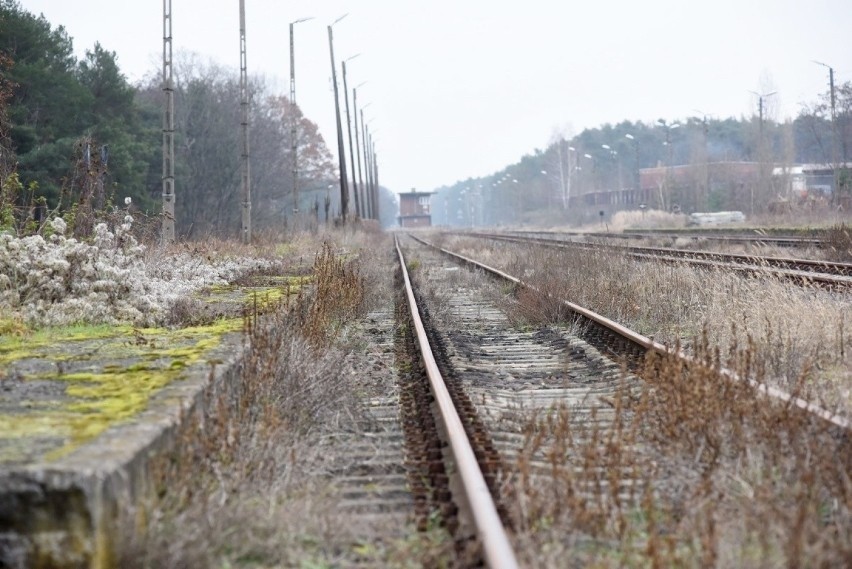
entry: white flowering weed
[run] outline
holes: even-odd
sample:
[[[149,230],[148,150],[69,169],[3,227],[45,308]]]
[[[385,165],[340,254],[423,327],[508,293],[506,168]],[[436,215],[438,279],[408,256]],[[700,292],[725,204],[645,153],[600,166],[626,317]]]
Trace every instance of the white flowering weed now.
[[[161,323],[175,302],[182,297],[204,287],[226,284],[248,273],[269,268],[273,264],[271,260],[247,257],[223,259],[201,258],[182,252],[146,258],[145,247],[139,244],[130,232],[133,219],[129,214],[112,232],[105,223],[96,224],[91,244],[64,236],[68,226],[60,217],[49,222],[53,232],[46,240],[41,234],[21,238],[0,233],[0,316],[23,319],[29,326],[64,325],[73,323],[155,325]]]

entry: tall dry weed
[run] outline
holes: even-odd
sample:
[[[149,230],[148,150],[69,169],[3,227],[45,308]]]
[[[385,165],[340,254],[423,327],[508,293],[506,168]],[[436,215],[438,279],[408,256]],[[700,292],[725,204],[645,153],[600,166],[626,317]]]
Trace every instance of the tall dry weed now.
[[[825,251],[825,256],[828,260],[840,262],[852,262],[852,228],[844,222],[830,226],[826,231],[823,240],[823,244]]]
[[[355,538],[335,510],[336,500],[329,490],[328,472],[338,468],[346,453],[327,435],[347,430],[362,413],[354,385],[347,380],[346,355],[335,341],[343,327],[359,315],[364,292],[356,261],[342,259],[330,243],[325,243],[314,258],[312,291],[303,288],[284,296],[261,315],[249,305],[244,318],[244,333],[247,349],[238,380],[206,395],[205,413],[185,418],[173,452],[156,458],[151,471],[157,494],[142,532],[128,528],[120,562],[122,567],[144,568],[167,567],[201,567],[241,565],[294,566],[323,561],[333,564],[344,549],[351,548]]]
[[[830,293],[815,287],[800,286],[768,273],[752,277],[720,269],[698,269],[681,263],[641,262],[616,254],[581,251],[564,251],[467,239],[457,245],[473,256],[486,255],[492,264],[549,293],[546,297],[523,291],[505,306],[517,321],[549,323],[562,319],[565,314],[557,299],[566,299],[599,313],[658,341],[672,345],[678,343],[688,351],[705,331],[710,343],[725,353],[730,345],[752,343],[754,358],[767,367],[767,381],[785,389],[793,389],[801,380],[806,384],[808,394],[832,408],[842,408],[852,413],[852,362],[849,358],[851,343],[847,327],[852,318],[852,308],[843,296]]]
[[[574,408],[560,406],[531,420],[526,427],[524,449],[518,460],[518,514],[523,530],[519,538],[530,566],[663,567],[844,567],[852,557],[850,529],[852,520],[852,451],[848,437],[790,405],[770,403],[753,385],[727,380],[716,372],[723,363],[741,374],[764,378],[750,346],[732,346],[729,358],[710,348],[705,339],[696,346],[697,362],[689,366],[672,357],[649,357],[641,373],[644,382],[626,381],[609,403],[576,418]]]
[[[364,297],[364,286],[356,264],[343,258],[335,252],[330,243],[325,242],[315,257],[313,272],[313,287],[311,301],[299,315],[302,333],[314,345],[324,345],[340,331],[343,326],[361,313]]]

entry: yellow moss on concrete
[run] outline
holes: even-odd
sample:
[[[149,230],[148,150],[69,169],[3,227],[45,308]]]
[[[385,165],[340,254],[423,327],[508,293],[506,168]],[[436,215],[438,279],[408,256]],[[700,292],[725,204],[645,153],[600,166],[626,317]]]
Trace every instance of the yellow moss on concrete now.
[[[23,359],[42,359],[57,363],[57,372],[22,378],[58,381],[66,384],[63,400],[41,402],[35,407],[29,407],[26,401],[19,403],[20,412],[0,414],[0,440],[32,437],[61,439],[65,442],[44,457],[48,460],[56,459],[101,433],[112,424],[130,419],[145,409],[151,396],[160,389],[185,375],[187,369],[219,345],[224,334],[242,329],[242,319],[219,320],[211,325],[172,330],[159,328],[135,329],[128,327],[78,327],[56,328],[35,333],[26,338],[3,338],[0,342],[0,363]],[[92,350],[91,358],[101,362],[95,372],[60,373],[61,362],[88,360],[87,350]],[[114,363],[115,359],[123,360],[134,359],[135,363],[120,365]],[[0,452],[0,459],[13,459]]]
[[[225,285],[214,285],[198,296],[206,299],[221,303],[242,305],[252,309],[255,305],[260,309],[264,309],[278,302],[289,295],[293,297],[299,294],[301,288],[310,284],[312,278],[308,276],[258,276],[253,279],[253,284],[245,286]]]
[[[39,357],[45,352],[54,351],[63,344],[93,340],[98,340],[127,334],[133,329],[129,326],[92,325],[74,325],[62,327],[48,328],[28,332],[20,335],[0,335],[0,367],[4,367],[12,362],[28,358]]]
[[[0,399],[8,411],[0,412],[0,464],[20,457],[28,438],[59,441],[45,458],[54,460],[96,436],[115,423],[129,420],[145,409],[152,395],[170,383],[185,376],[191,366],[201,361],[219,344],[225,333],[242,330],[242,318],[223,319],[210,325],[175,329],[151,328],[139,329],[131,326],[81,325],[30,330],[6,319],[0,318],[0,381],[4,380],[4,371],[14,362],[33,361],[34,367],[16,365],[24,380],[44,380],[50,383],[49,395],[40,395],[37,401],[13,401]],[[290,296],[298,295],[300,288],[311,283],[311,276],[255,276],[247,286],[214,286],[196,297],[208,303],[233,303],[261,313]]]
[[[19,318],[14,318],[0,317],[0,337],[7,336],[22,336],[30,332],[28,328]]]

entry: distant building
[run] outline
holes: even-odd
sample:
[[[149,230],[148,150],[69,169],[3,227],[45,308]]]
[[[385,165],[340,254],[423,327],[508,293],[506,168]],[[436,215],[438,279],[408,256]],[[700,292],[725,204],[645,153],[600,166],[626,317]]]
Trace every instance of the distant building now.
[[[430,199],[434,192],[418,192],[412,188],[411,192],[399,194],[400,198],[400,213],[398,220],[401,227],[427,227],[431,226],[431,216]]]

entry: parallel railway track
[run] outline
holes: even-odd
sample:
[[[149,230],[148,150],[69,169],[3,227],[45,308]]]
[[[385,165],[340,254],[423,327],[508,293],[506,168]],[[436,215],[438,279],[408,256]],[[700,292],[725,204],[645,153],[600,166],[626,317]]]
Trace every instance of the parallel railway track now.
[[[687,239],[719,242],[729,244],[747,244],[770,245],[787,248],[802,248],[811,247],[820,248],[824,246],[824,240],[818,237],[797,235],[768,234],[764,235],[754,232],[740,234],[728,233],[675,230],[665,231],[628,231],[616,233],[612,232],[588,232],[530,231],[519,231],[515,233],[529,235],[543,235],[549,238],[576,237],[588,237],[627,240],[658,239]]]
[[[523,432],[538,413],[550,413],[558,404],[571,408],[570,422],[577,432],[585,432],[594,447],[594,440],[619,427],[611,401],[638,388],[642,380],[629,370],[640,371],[649,353],[682,359],[685,369],[702,364],[581,307],[563,301],[575,324],[570,332],[551,329],[524,331],[513,329],[504,313],[480,292],[458,280],[459,264],[490,274],[517,287],[526,287],[519,279],[419,240],[397,246],[407,306],[396,309],[409,345],[416,339],[419,355],[408,350],[408,362],[401,384],[402,415],[406,433],[407,473],[421,520],[438,515],[455,537],[463,566],[475,562],[477,551],[490,567],[513,567],[530,560],[531,552],[515,555],[510,540],[519,521],[516,508],[533,477],[545,477],[553,472],[553,458],[540,448],[530,449],[528,436]],[[744,382],[772,403],[797,409],[815,423],[826,426],[840,437],[848,437],[850,426],[848,420],[776,389],[754,383],[723,369],[717,371],[730,382]],[[637,503],[643,495],[636,471],[626,468],[616,479],[602,479],[586,472],[571,491],[583,499],[592,500],[603,491],[623,503]],[[433,298],[429,291],[434,284],[452,292]],[[410,278],[405,265],[420,266]],[[638,445],[629,451],[641,455],[645,450]],[[666,488],[653,488],[652,492],[666,492]]]
[[[668,248],[640,247],[563,240],[507,234],[471,232],[466,234],[471,236],[518,243],[533,243],[549,247],[589,250],[610,250],[620,252],[638,260],[650,260],[668,262],[682,262],[698,266],[713,267],[748,273],[770,273],[800,283],[812,283],[829,288],[843,289],[852,287],[852,263],[842,263],[819,260],[722,253]]]

